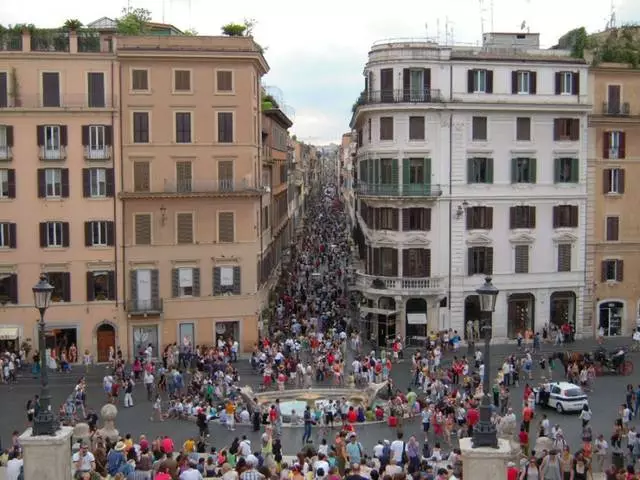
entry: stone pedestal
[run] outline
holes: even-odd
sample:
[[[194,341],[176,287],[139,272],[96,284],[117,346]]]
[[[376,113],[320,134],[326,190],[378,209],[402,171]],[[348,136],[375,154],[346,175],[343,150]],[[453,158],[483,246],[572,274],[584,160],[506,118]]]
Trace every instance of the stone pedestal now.
[[[472,446],[471,438],[462,438],[459,442],[462,455],[463,469],[463,478],[475,480],[506,480],[507,463],[512,460],[512,454],[510,442],[504,439],[498,439],[498,444],[499,448],[496,449],[483,447],[474,449]]]
[[[20,442],[23,448],[24,456],[24,479],[52,480],[66,480],[72,478],[71,447],[73,427],[61,427],[54,436],[32,436],[32,429],[28,428],[20,437]]]

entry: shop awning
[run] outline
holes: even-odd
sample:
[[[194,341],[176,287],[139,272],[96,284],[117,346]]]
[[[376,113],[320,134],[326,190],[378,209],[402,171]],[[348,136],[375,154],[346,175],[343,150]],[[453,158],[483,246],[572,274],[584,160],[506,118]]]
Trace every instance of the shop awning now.
[[[0,327],[0,340],[14,340],[18,338],[18,328],[16,327]]]
[[[408,313],[407,316],[407,320],[408,324],[415,325],[426,325],[427,323],[427,317],[425,313]]]
[[[397,313],[397,311],[395,310],[389,310],[377,308],[369,307],[360,307],[360,312],[364,313],[368,313],[380,315],[392,315]]]

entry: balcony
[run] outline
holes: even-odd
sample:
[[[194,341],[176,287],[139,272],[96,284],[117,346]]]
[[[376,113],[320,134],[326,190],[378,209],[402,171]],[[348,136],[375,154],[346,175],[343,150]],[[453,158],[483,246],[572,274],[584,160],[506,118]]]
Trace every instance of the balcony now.
[[[398,185],[394,184],[372,184],[360,183],[354,188],[359,195],[372,197],[376,196],[383,197],[408,197],[417,198],[421,197],[428,198],[434,198],[442,196],[442,189],[440,185],[434,184],[402,184]]]
[[[22,33],[15,33],[11,32],[4,35],[0,35],[0,51],[22,51]]]
[[[112,102],[116,103],[116,97],[106,94],[98,98],[91,98],[86,94],[81,93],[73,94],[65,93],[61,95],[44,96],[40,94],[33,94],[27,95],[19,94],[16,96],[9,96],[5,105],[0,104],[0,110],[15,109],[23,109],[27,110],[34,109],[44,109],[83,110],[110,109],[114,109]]]
[[[164,193],[193,193],[197,194],[206,193],[243,193],[248,191],[253,192],[257,192],[260,190],[247,180],[235,181],[232,179],[210,180],[197,180],[189,179],[174,181],[165,179],[164,186]]]
[[[84,146],[84,158],[89,161],[96,160],[98,161],[103,160],[110,160],[112,157],[112,147],[107,145],[101,148],[97,148],[93,146]]]
[[[356,289],[382,295],[421,295],[438,294],[444,291],[444,279],[439,277],[392,277],[369,275],[357,270],[356,275]]]
[[[12,159],[12,147],[7,145],[0,145],[0,161],[8,161]]]
[[[602,111],[603,115],[612,116],[630,116],[630,106],[629,102],[621,102],[623,103],[617,102],[611,103],[607,102],[603,102],[603,107]]]
[[[43,161],[61,161],[67,159],[66,146],[60,146],[56,149],[48,148],[44,146],[39,146],[39,159]]]
[[[391,103],[389,104],[400,103],[440,103],[444,102],[440,90],[432,89],[420,89],[416,90],[408,89],[387,89],[385,90],[363,92],[356,103],[358,106]]]
[[[136,299],[131,299],[127,301],[126,307],[127,311],[130,316],[143,316],[158,315],[162,313],[163,309],[163,301],[159,298],[153,298],[144,300]]]
[[[69,38],[68,33],[64,32],[48,31],[44,31],[40,32],[34,32],[31,36],[31,51],[48,52],[69,52]]]

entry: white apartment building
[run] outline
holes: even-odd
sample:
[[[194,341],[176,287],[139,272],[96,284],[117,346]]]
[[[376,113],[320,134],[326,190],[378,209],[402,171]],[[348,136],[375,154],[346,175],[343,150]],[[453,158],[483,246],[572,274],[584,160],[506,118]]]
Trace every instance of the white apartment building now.
[[[481,315],[475,291],[489,274],[500,291],[493,319],[493,339],[501,342],[527,330],[540,331],[546,323],[571,323],[581,335],[585,277],[587,145],[588,69],[583,59],[573,59],[568,51],[540,49],[538,33],[487,33],[481,47],[448,46],[426,41],[386,41],[372,45],[365,71],[365,89],[358,101],[351,123],[357,137],[357,218],[361,231],[356,234],[363,265],[356,273],[356,283],[367,302],[362,311],[370,314],[368,334],[383,343],[383,338],[398,334],[410,339],[450,328],[465,336],[467,320],[477,321]]]

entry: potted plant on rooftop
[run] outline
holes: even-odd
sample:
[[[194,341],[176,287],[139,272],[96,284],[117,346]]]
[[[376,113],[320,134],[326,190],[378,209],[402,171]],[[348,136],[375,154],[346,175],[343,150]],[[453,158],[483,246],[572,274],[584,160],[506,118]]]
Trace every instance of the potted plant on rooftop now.
[[[67,19],[62,27],[66,30],[70,31],[75,32],[81,29],[83,25],[81,21],[77,19]]]

